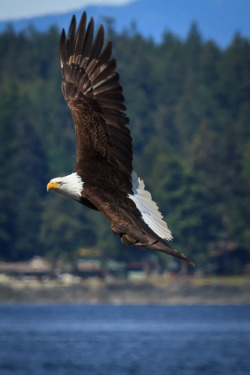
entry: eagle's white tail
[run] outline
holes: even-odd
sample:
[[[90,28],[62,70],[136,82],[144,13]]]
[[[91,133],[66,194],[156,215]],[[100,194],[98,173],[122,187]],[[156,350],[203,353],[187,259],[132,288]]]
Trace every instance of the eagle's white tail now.
[[[147,225],[160,237],[167,240],[171,240],[173,238],[171,232],[168,227],[166,222],[163,219],[163,217],[159,210],[157,205],[152,199],[151,195],[149,191],[145,190],[145,186],[143,181],[137,175],[135,171],[133,171],[132,174],[133,191],[133,195],[129,195],[130,199],[132,199],[136,205],[139,211],[141,212],[142,218]]]

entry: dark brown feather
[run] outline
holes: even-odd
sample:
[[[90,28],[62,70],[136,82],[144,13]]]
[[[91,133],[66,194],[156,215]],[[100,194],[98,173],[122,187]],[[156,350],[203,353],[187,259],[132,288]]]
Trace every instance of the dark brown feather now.
[[[92,45],[94,32],[94,22],[92,16],[91,18],[87,28],[85,40],[83,48],[80,54],[81,54],[83,58],[85,57],[89,57]],[[89,62],[91,60],[85,60]]]
[[[104,39],[104,29],[103,25],[101,25],[96,36],[95,41],[92,48],[90,57],[89,61],[92,61],[92,59],[97,58],[98,58],[100,54],[103,47]]]
[[[85,37],[86,31],[86,12],[84,12],[81,18],[78,29],[76,38],[75,47],[75,56],[77,56],[81,54],[84,44]]]
[[[74,48],[75,34],[76,24],[76,20],[75,16],[73,16],[71,21],[67,37],[67,56],[72,56],[73,54]]]
[[[65,62],[67,61],[67,57],[66,42],[66,37],[65,30],[63,29],[61,34],[60,43],[60,60],[61,68],[63,67]]]

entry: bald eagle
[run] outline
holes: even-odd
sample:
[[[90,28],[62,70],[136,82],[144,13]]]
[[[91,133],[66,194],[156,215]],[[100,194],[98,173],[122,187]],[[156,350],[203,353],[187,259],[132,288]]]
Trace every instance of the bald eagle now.
[[[92,209],[100,211],[108,219],[113,233],[119,235],[124,245],[133,245],[163,252],[183,260],[189,264],[194,265],[184,254],[175,250],[166,241],[172,240],[172,235],[158,208],[157,204],[152,200],[151,195],[145,188],[144,183],[137,175],[132,166],[132,140],[128,126],[129,120],[125,113],[124,98],[118,74],[116,70],[116,60],[111,58],[113,42],[109,41],[104,48],[104,29],[102,24],[94,39],[94,22],[92,17],[86,25],[86,13],[84,12],[76,31],[76,16],[72,17],[67,37],[63,28],[60,40],[60,59],[62,75],[62,91],[65,99],[71,111],[75,128],[77,152],[76,157],[76,163],[73,173],[67,176],[54,178],[47,184],[47,192],[51,189],[68,197]]]

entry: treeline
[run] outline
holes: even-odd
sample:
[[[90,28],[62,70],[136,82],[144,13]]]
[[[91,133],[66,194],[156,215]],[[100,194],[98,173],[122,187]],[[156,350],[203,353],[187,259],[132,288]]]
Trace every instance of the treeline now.
[[[250,237],[250,44],[248,40],[237,34],[228,48],[222,51],[213,41],[203,42],[196,26],[192,26],[184,42],[169,32],[164,35],[162,43],[158,45],[151,40],[144,40],[135,29],[117,35],[109,24],[109,33],[114,43],[114,53],[124,89],[134,144],[134,166],[157,202],[174,235],[173,247],[185,252],[192,260],[201,265],[207,264],[211,243],[223,240],[237,242],[241,248],[249,249]],[[16,260],[27,259],[36,254],[44,255],[53,261],[60,257],[75,260],[79,248],[86,247],[101,250],[104,258],[133,259],[152,256],[151,252],[142,249],[126,248],[120,244],[120,240],[112,235],[108,222],[102,215],[54,193],[46,193],[46,184],[51,178],[72,173],[75,161],[75,138],[71,115],[60,90],[61,78],[58,53],[59,31],[53,26],[47,33],[40,33],[33,29],[17,34],[10,28],[0,35],[0,194],[0,260]],[[161,262],[170,261],[169,257],[160,256]]]

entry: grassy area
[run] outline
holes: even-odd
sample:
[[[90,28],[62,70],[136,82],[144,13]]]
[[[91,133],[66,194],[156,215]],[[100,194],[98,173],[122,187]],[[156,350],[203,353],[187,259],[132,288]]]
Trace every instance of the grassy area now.
[[[178,281],[185,280],[191,286],[197,287],[210,286],[234,286],[240,287],[250,284],[250,275],[224,276],[209,276],[205,277],[195,276],[184,276],[176,275],[178,276],[170,275],[162,276],[156,275],[152,275],[146,281],[158,287],[166,287]]]
[[[243,286],[249,283],[250,283],[250,275],[247,276],[243,275],[237,276],[239,275],[235,276],[220,276],[200,277],[193,277],[191,278],[193,285],[201,286],[208,285],[216,285],[235,286]]]

